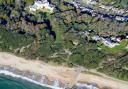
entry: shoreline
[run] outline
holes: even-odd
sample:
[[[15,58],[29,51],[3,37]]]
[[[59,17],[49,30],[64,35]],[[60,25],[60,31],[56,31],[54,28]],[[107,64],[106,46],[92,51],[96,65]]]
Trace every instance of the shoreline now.
[[[71,68],[60,66],[54,66],[50,65],[38,60],[26,60],[26,59],[15,56],[15,55],[4,52],[0,52],[0,70],[3,68],[1,67],[5,67],[6,71],[9,67],[11,69],[9,69],[12,73],[14,70],[14,74],[16,69],[19,71],[20,71],[19,75],[23,75],[27,74],[27,76],[26,77],[31,79],[32,75],[36,75],[38,77],[32,80],[36,80],[42,83],[40,84],[45,84],[45,82],[43,81],[41,81],[42,78],[40,77],[44,76],[47,80],[48,81],[47,83],[48,85],[52,85],[55,84],[57,86],[58,86],[57,83],[60,82],[59,87],[64,88],[66,85],[68,88],[68,84],[69,84],[75,81],[75,77],[76,78],[78,74],[75,68]],[[108,77],[93,74],[85,73],[80,73],[77,79],[77,80],[78,83],[82,83],[96,86],[100,89],[102,89],[106,87],[109,89],[128,89],[128,82],[123,81],[115,79],[112,79]],[[18,73],[17,71],[16,75]],[[56,84],[54,83],[56,82],[57,82]],[[39,81],[38,79],[40,79]]]
[[[53,89],[62,89],[64,88],[60,88],[56,87],[46,84],[41,83],[36,81],[37,80],[32,80],[32,79],[27,77],[15,74],[6,70],[0,70],[0,74],[2,74],[6,76],[10,76],[10,77],[22,79],[27,81],[41,86],[46,87]]]
[[[11,77],[18,78],[28,81],[34,83],[38,85],[44,86],[54,89],[64,89],[61,87],[62,86],[61,82],[58,82],[59,85],[61,86],[59,86],[58,87],[56,83],[56,85],[57,86],[54,85],[52,84],[55,84],[55,82],[58,83],[56,81],[57,80],[52,81],[47,78],[47,76],[42,75],[28,71],[21,71],[15,68],[9,67],[11,66],[0,65],[0,76],[2,74],[6,76],[6,75]]]
[[[48,78],[45,76],[41,76],[41,75],[29,72],[30,71],[19,71],[18,69],[9,67],[10,66],[1,66],[0,64],[0,75],[10,76],[11,77],[20,79],[25,80],[32,83],[45,87],[47,87],[53,89],[70,89],[66,87],[61,87],[56,85],[61,85],[61,83],[59,80],[57,83],[57,80],[54,80],[54,85],[50,85]],[[75,83],[77,84],[73,86],[76,87],[82,87],[80,88],[84,87],[82,88],[95,89],[100,89],[95,85],[94,85],[87,83],[77,82],[79,83]],[[43,80],[45,81],[41,81],[42,77],[43,77]]]

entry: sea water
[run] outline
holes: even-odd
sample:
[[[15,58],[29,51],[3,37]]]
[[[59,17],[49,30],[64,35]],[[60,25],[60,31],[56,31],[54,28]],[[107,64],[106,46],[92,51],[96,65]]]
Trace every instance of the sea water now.
[[[16,78],[9,76],[0,74],[0,89],[52,89],[44,86],[42,86],[38,85],[27,81],[22,79]]]
[[[17,75],[11,72],[4,70],[0,70],[0,89],[63,89],[58,87],[59,85],[59,81],[55,80],[53,84],[53,86],[48,86],[50,85],[40,83],[35,81],[23,76]],[[99,89],[95,87],[94,86],[85,84],[77,83],[78,84],[71,89]]]
[[[43,84],[28,78],[23,76],[17,75],[11,72],[4,70],[0,70],[0,89],[62,89],[55,86],[51,86],[46,84]]]
[[[34,84],[24,80],[21,80],[14,78],[8,76],[0,75],[0,89],[51,89],[46,87],[45,87]]]

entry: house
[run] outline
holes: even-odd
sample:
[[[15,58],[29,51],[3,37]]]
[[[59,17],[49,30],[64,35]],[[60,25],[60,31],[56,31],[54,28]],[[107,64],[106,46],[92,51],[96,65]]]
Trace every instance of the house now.
[[[110,40],[114,42],[119,42],[117,43],[121,42],[122,39],[119,37],[112,37]]]
[[[30,11],[34,12],[38,10],[42,10],[43,11],[52,13],[54,9],[54,6],[50,4],[47,0],[37,0],[37,2],[36,0],[32,6],[29,6]]]
[[[121,16],[116,16],[115,19],[119,21],[125,21],[125,18]]]
[[[84,30],[85,31],[81,31],[78,33],[79,35],[88,36],[90,33],[88,31]]]
[[[86,3],[89,4],[96,5],[97,4],[97,0],[86,0]]]
[[[111,39],[107,37],[102,37],[98,35],[94,36],[91,38],[96,41],[100,41],[106,46],[110,48],[112,48],[118,45],[121,45],[117,42],[115,42],[111,41]],[[116,39],[116,38],[115,37],[115,39]]]
[[[98,35],[94,36],[91,38],[96,41],[102,40],[100,39],[102,38]]]
[[[120,45],[120,44],[115,42],[111,42],[110,40],[103,38],[102,37],[102,42],[104,45],[110,47],[108,48],[112,48],[118,45]]]
[[[99,7],[108,11],[112,9],[113,7],[109,5],[107,5],[99,4]]]
[[[110,39],[111,41],[116,42],[116,40],[117,42],[116,37],[111,37]]]

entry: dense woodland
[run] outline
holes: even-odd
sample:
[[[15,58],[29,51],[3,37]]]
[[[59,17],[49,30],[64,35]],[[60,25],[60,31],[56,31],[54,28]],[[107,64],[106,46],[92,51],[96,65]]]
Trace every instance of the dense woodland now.
[[[71,67],[78,65],[82,66],[89,69],[95,69],[98,71],[120,79],[128,81],[128,50],[120,49],[112,49],[114,50],[107,48],[103,49],[99,49],[99,43],[91,39],[92,34],[88,36],[78,35],[79,32],[90,29],[93,30],[99,34],[103,36],[113,36],[125,34],[128,30],[128,23],[126,22],[120,22],[113,20],[107,19],[109,20],[105,20],[95,17],[93,17],[87,14],[83,13],[78,9],[73,6],[65,4],[65,0],[51,0],[51,3],[55,5],[56,7],[54,11],[55,12],[51,14],[44,12],[39,11],[33,14],[34,13],[30,13],[24,8],[26,7],[33,4],[35,0],[0,0],[0,51],[12,52],[12,53],[31,59],[39,59],[44,61],[48,63],[50,62],[54,63],[58,65],[70,66]]]

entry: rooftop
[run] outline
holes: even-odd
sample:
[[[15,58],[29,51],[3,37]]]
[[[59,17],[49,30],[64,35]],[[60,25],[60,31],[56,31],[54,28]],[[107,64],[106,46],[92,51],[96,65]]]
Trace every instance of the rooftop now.
[[[38,10],[42,10],[43,11],[52,13],[54,9],[54,6],[50,4],[47,0],[37,0],[37,2],[36,0],[32,6],[29,6],[30,11],[33,11],[34,12]]]

